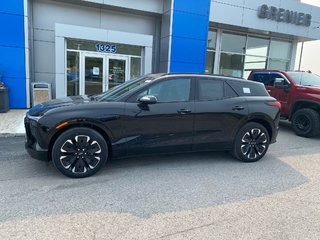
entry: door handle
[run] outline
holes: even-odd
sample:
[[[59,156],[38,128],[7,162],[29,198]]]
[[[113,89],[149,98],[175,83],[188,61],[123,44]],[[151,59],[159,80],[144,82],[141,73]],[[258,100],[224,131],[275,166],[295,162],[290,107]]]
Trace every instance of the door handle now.
[[[236,106],[231,109],[234,111],[240,111],[246,109],[242,106]]]
[[[181,109],[177,111],[179,114],[183,115],[191,113],[191,110],[187,109]]]

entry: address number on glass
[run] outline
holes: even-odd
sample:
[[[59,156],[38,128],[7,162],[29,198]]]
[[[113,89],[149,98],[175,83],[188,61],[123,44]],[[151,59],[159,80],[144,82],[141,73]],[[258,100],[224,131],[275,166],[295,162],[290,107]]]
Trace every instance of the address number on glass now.
[[[96,50],[99,52],[112,53],[116,53],[117,51],[117,47],[115,45],[103,44],[96,44]]]

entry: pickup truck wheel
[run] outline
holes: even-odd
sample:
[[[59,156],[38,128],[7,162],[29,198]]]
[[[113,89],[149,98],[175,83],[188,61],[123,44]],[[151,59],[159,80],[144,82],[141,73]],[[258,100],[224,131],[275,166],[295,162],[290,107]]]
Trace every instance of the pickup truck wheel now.
[[[105,163],[108,157],[108,146],[106,142],[102,136],[96,131],[92,129],[80,127],[68,130],[62,133],[56,140],[53,146],[52,153],[52,160],[55,167],[59,171],[66,176],[73,178],[82,178],[91,176],[100,170]]]
[[[241,161],[246,162],[255,162],[261,159],[266,153],[268,149],[270,142],[270,138],[268,132],[265,127],[260,124],[251,122],[245,125],[240,129],[235,139],[233,149],[233,153],[234,157],[235,157]]]
[[[306,137],[309,138],[317,136],[320,132],[320,117],[319,113],[312,109],[301,109],[294,113],[294,114],[292,118],[292,126],[295,132],[298,136]]]

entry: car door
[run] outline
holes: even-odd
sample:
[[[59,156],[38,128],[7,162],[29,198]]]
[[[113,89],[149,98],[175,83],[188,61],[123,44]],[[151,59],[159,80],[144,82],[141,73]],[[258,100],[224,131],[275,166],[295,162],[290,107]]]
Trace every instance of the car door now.
[[[253,77],[253,81],[259,82],[264,84],[266,88],[270,95],[270,96],[275,97],[276,94],[276,90],[274,86],[274,82],[275,78],[271,78],[271,76],[270,72],[256,72]]]
[[[203,78],[197,80],[196,89],[195,111],[194,144],[194,150],[219,149],[228,148],[232,144],[234,132],[235,132],[242,118],[246,116],[248,112],[247,103],[244,97],[238,97],[238,96],[228,83],[223,80],[219,80],[212,78]]]
[[[194,100],[194,90],[191,78],[185,77],[171,78],[159,80],[130,97],[125,104],[125,127],[127,139],[127,151],[128,155],[137,155],[149,153],[161,153],[187,151],[192,149]],[[147,95],[152,95],[157,98],[157,103],[153,104],[147,104],[139,103],[138,99]]]
[[[276,87],[273,88],[272,92],[272,96],[278,100],[281,104],[282,111],[281,109],[282,114],[287,114],[289,113],[289,109],[290,87],[290,82],[281,74],[276,73],[272,73],[271,72],[270,77],[271,82],[273,82],[275,87],[276,80],[277,79],[284,79],[284,84],[281,88]]]

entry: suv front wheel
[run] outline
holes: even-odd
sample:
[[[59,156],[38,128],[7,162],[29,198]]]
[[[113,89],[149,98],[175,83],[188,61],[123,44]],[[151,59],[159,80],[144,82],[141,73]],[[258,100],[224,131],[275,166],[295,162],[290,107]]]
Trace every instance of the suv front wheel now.
[[[53,146],[52,151],[52,160],[54,165],[60,172],[66,176],[73,178],[82,178],[91,176],[100,170],[103,166],[107,160],[108,156],[108,146],[104,138],[98,132],[94,130],[89,128],[80,127],[68,130],[64,132],[58,137]]]
[[[292,118],[292,126],[295,132],[298,136],[307,137],[309,138],[317,136],[320,132],[320,116],[318,112],[312,109],[310,109],[304,108],[306,109],[301,109],[294,113],[293,117]]]
[[[233,150],[233,155],[241,161],[246,162],[255,162],[261,159],[266,153],[268,149],[270,142],[269,134],[265,127],[258,123],[251,122],[243,126],[239,131],[235,139]]]

